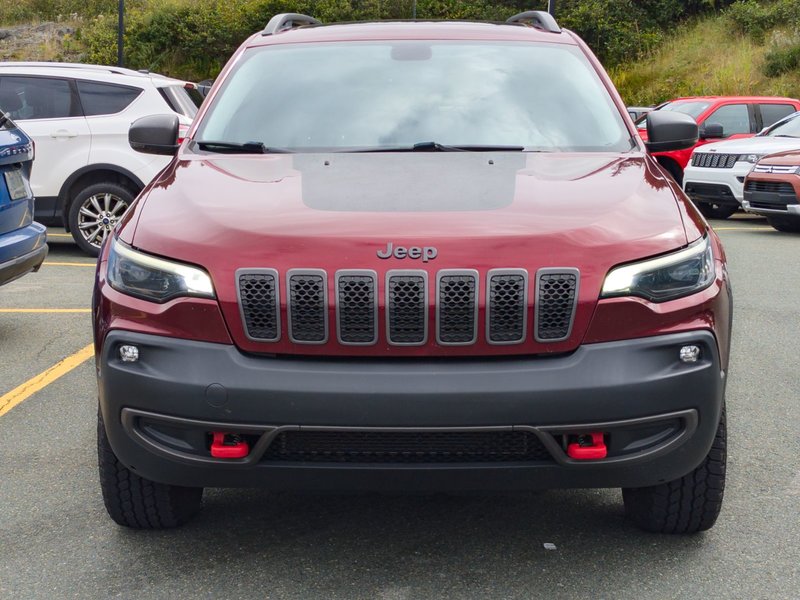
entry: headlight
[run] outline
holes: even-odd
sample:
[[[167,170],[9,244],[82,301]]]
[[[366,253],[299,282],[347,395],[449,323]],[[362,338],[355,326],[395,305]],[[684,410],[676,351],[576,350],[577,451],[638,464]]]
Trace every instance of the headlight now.
[[[762,154],[742,154],[738,157],[737,161],[747,162],[753,164],[757,163],[764,155]]]
[[[690,295],[708,287],[715,279],[714,260],[710,241],[708,236],[680,251],[656,258],[614,268],[607,274],[600,297],[639,296],[654,302],[661,302]]]
[[[213,286],[209,276],[203,269],[159,258],[134,250],[117,239],[112,239],[109,253],[107,278],[112,288],[125,294],[151,301],[162,303],[175,297],[184,296],[215,298]]]

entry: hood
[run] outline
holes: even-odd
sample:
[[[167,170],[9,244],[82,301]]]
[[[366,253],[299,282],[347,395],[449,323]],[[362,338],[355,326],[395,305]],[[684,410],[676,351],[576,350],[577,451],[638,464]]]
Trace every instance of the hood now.
[[[758,164],[763,165],[798,166],[800,166],[800,149],[794,151],[784,152],[777,154],[769,155],[763,158]]]
[[[709,152],[716,152],[730,154],[769,154],[789,150],[800,149],[800,138],[785,138],[779,137],[758,136],[754,137],[717,142],[702,146],[695,151],[704,153]]]
[[[687,244],[681,211],[671,186],[642,154],[447,153],[356,153],[247,156],[183,154],[160,176],[120,233],[122,239],[145,251],[200,265],[209,270],[234,340],[249,351],[297,352],[288,341],[276,343],[273,350],[248,340],[242,330],[235,286],[237,268],[272,268],[281,275],[294,268],[325,270],[329,280],[338,269],[367,269],[375,271],[380,282],[388,269],[417,269],[427,271],[431,282],[440,269],[472,269],[484,280],[489,269],[526,269],[531,277],[542,268],[574,268],[580,272],[579,305],[570,339],[538,348],[536,344],[500,347],[504,354],[567,351],[577,347],[592,315],[606,271],[616,264],[670,251]],[[378,258],[391,243],[394,248],[435,248],[436,256]],[[375,349],[344,348],[342,354],[375,353]],[[303,353],[324,353],[324,347],[304,346]],[[433,344],[424,350],[431,355],[441,350]],[[446,348],[448,355],[459,354],[461,348]],[[394,354],[401,354],[406,348],[392,348]],[[499,349],[489,345],[486,354]]]

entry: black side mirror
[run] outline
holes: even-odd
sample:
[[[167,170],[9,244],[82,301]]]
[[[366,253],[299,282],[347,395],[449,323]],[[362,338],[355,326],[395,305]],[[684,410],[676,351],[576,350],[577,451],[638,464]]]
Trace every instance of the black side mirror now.
[[[722,125],[717,123],[706,123],[700,130],[700,139],[722,138],[724,134],[724,130]]]
[[[128,137],[131,148],[139,152],[152,154],[167,155],[176,155],[178,148],[179,120],[177,115],[169,115],[163,114],[142,117],[133,122],[130,127]]]
[[[647,128],[648,140],[645,145],[649,153],[685,149],[694,146],[698,140],[698,125],[691,116],[681,113],[669,111],[654,111],[647,114]]]

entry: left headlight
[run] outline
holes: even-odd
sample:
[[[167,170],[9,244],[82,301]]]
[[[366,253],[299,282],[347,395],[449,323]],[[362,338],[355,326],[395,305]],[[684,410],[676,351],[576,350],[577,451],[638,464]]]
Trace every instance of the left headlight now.
[[[761,154],[754,154],[742,154],[738,156],[737,161],[746,162],[752,164],[756,163],[765,155]]]
[[[207,273],[201,268],[163,259],[137,251],[116,239],[112,239],[108,260],[107,278],[111,287],[123,293],[146,300],[162,303],[179,296],[189,296],[215,299],[212,281]]]
[[[702,290],[711,285],[715,278],[714,259],[710,240],[707,236],[682,250],[659,257],[614,268],[606,276],[600,297],[638,296],[654,302],[661,302],[687,296]]]

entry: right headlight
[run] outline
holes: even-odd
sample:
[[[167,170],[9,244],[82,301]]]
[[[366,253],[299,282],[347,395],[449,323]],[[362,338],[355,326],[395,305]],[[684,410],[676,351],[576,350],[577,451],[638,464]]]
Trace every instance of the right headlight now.
[[[613,268],[606,276],[600,297],[638,296],[654,302],[661,302],[687,296],[702,290],[711,285],[715,278],[714,258],[709,237],[704,238],[677,252],[655,258]]]
[[[109,254],[107,278],[111,287],[123,293],[146,300],[162,303],[179,296],[189,296],[215,299],[213,285],[209,275],[202,269],[189,265],[164,259],[137,251],[113,237]]]

